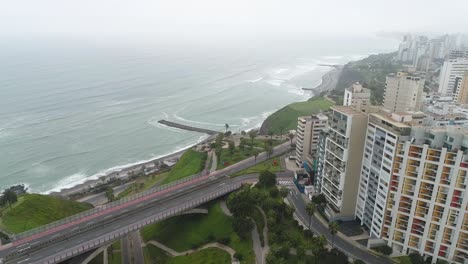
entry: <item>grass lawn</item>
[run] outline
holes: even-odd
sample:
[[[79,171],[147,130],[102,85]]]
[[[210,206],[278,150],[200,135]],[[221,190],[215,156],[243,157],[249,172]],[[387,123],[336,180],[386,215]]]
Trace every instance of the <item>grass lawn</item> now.
[[[217,170],[222,169],[238,162],[253,156],[252,152],[249,147],[245,147],[244,151],[240,151],[237,147],[232,155],[228,149],[223,149],[222,152],[221,157],[218,157],[218,161]]]
[[[254,147],[258,147],[263,149],[265,145],[265,142],[267,142],[271,139],[259,139],[255,138],[253,142]],[[271,141],[273,147],[277,146],[287,141],[289,141],[290,140],[285,137],[283,137],[283,140],[272,139]],[[244,140],[246,145],[246,150],[248,147],[249,149],[252,142],[250,138],[247,137],[247,138],[242,139]]]
[[[8,208],[4,210],[1,218],[3,227],[8,231],[14,233],[20,233],[48,223],[56,221],[66,217],[92,208],[92,205],[86,203],[82,203],[74,201],[61,199],[53,196],[36,194],[27,194],[20,197],[18,202],[9,209]]]
[[[102,264],[104,263],[103,258],[103,254],[102,252],[100,253],[93,259],[88,263],[90,264]]]
[[[220,249],[216,248],[209,248],[201,250],[189,255],[174,257],[167,256],[162,250],[152,245],[148,245],[145,251],[145,263],[152,264],[203,264],[231,264],[231,259],[230,255],[226,252]]]
[[[263,162],[261,162],[251,167],[236,173],[231,176],[233,177],[240,176],[242,175],[255,173],[259,173],[263,171],[267,170],[273,173],[279,172],[283,170],[279,157],[275,157]],[[276,166],[272,165],[276,161]]]
[[[113,248],[112,254],[109,253],[108,258],[108,262],[111,264],[121,264],[122,262],[121,251],[120,253],[121,247],[121,241],[120,239],[118,240],[112,244],[112,248]]]
[[[208,215],[198,214],[184,215],[171,218],[166,220],[146,227],[142,229],[142,236],[145,241],[154,239],[179,252],[199,247],[207,243],[218,241],[231,247],[244,257],[243,263],[254,263],[255,259],[252,247],[252,243],[251,239],[241,241],[237,234],[233,231],[231,218],[223,214],[219,202],[213,202],[208,205],[209,212]]]
[[[412,264],[412,263],[409,257],[407,256],[400,256],[402,257],[398,257],[392,258],[397,261],[399,262],[397,263],[404,264]]]
[[[163,173],[144,176],[137,178],[135,183],[129,186],[122,192],[117,196],[117,199],[120,199],[124,197],[128,196],[147,190],[151,188],[157,183],[167,178],[169,174],[169,172],[163,172]]]
[[[199,152],[192,149],[189,149],[183,153],[179,160],[174,166],[169,173],[168,177],[163,181],[163,185],[192,175],[200,172],[204,169],[207,158],[207,152]]]
[[[286,133],[290,130],[295,130],[297,127],[297,118],[301,116],[305,116],[319,113],[322,110],[326,110],[334,104],[327,100],[322,97],[315,97],[308,101],[292,103],[282,108],[271,115],[265,120],[262,126],[262,130],[264,130],[267,132],[271,131],[275,134],[280,134],[282,127],[282,132]]]

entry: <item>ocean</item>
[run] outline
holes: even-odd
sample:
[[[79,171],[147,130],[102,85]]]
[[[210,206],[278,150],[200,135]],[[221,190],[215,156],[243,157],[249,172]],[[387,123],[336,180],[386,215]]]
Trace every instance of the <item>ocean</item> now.
[[[269,114],[291,102],[305,100],[314,95],[301,89],[314,87],[320,84],[321,76],[331,69],[318,64],[342,64],[375,53],[393,51],[397,46],[397,41],[370,36],[362,37],[322,38],[252,42],[238,45],[213,43],[198,45],[187,43],[168,45],[155,42],[147,43],[138,41],[121,43],[106,41],[94,42],[76,39],[45,39],[30,41],[24,39],[0,40],[0,189],[19,183],[26,184],[32,192],[46,193],[75,185],[116,169],[178,151],[204,139],[205,135],[167,127],[156,123],[161,119],[222,131],[226,122],[234,133],[258,127]]]

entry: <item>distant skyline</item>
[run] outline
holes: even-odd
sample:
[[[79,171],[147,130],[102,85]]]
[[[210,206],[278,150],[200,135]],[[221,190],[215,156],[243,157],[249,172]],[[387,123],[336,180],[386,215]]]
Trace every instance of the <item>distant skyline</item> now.
[[[364,34],[382,32],[403,32],[466,33],[468,29],[468,0],[410,0],[360,0],[356,1],[342,0],[292,0],[288,1],[270,0],[241,0],[231,1],[209,0],[188,1],[176,0],[167,1],[91,0],[70,1],[48,0],[35,1],[31,0],[19,0],[17,1],[4,1],[0,7],[0,36],[48,36],[52,35],[79,36],[107,36],[156,38],[160,37],[189,38],[200,36],[204,37],[277,36],[306,36],[316,34]]]

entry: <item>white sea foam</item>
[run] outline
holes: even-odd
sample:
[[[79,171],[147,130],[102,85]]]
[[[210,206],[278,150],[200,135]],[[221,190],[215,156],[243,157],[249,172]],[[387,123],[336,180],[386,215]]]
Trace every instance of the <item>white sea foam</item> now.
[[[275,111],[265,111],[259,115],[255,116],[241,118],[241,129],[246,131],[260,127],[264,120]]]
[[[168,153],[159,155],[154,155],[152,158],[135,162],[125,164],[112,167],[101,171],[93,175],[89,176],[82,172],[73,174],[68,176],[61,180],[50,189],[46,191],[42,192],[42,194],[48,194],[52,192],[57,192],[63,189],[70,188],[77,185],[84,183],[89,180],[94,180],[98,179],[103,176],[108,175],[113,172],[117,172],[130,167],[141,164],[150,162],[150,161],[168,156],[188,148],[201,142],[210,136],[207,135],[202,135],[195,141],[189,142],[186,144],[176,146],[174,150]]]
[[[283,82],[284,84],[285,80],[277,79],[273,79],[271,80],[267,80],[266,82],[271,85],[278,87],[282,85]]]
[[[253,80],[249,80],[246,82],[253,83],[263,80],[263,77],[258,78]]]
[[[177,113],[174,113],[173,116],[175,119],[186,122],[190,123],[199,124],[205,125],[218,126],[224,127],[226,125],[224,124],[211,123],[198,121],[190,120],[186,119],[179,116],[178,115]]]
[[[278,69],[274,72],[277,74],[280,74],[289,70],[290,69],[284,68],[280,68],[282,69]]]

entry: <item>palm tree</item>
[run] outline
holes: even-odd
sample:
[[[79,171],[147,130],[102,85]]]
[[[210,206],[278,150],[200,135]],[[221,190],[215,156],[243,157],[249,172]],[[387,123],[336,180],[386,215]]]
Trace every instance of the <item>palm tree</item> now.
[[[311,223],[312,217],[315,213],[316,211],[316,207],[315,203],[311,202],[306,205],[306,211],[309,216],[309,226],[308,224],[309,231],[311,228]]]
[[[255,150],[253,154],[254,156],[254,160],[256,165],[256,161],[258,154],[259,156],[259,152]]]
[[[334,238],[337,232],[338,232],[339,226],[337,223],[338,222],[333,221],[329,223],[329,230],[332,236],[332,249],[334,246]]]
[[[284,127],[282,126],[279,127],[280,136],[280,140],[282,140],[283,130],[284,132]]]
[[[288,136],[290,140],[290,144],[292,145],[292,139],[294,138],[294,134],[290,133]]]
[[[225,124],[226,132],[227,132],[229,128],[229,125],[227,123]]]
[[[253,142],[255,138],[257,135],[257,131],[255,130],[251,130],[247,133],[249,133],[249,136],[251,140],[251,148],[253,148]]]
[[[269,133],[268,133],[270,137],[270,139],[271,141],[274,134],[273,131],[269,131]]]

